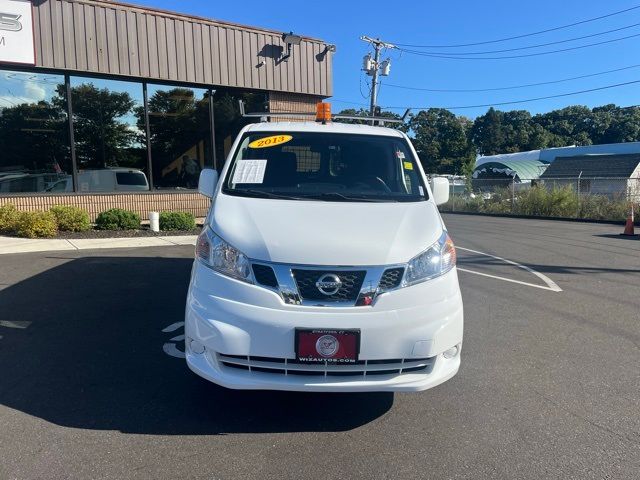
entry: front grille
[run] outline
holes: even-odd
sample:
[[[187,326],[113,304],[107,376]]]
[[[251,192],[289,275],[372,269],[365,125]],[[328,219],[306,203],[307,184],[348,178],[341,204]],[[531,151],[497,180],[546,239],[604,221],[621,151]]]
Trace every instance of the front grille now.
[[[292,272],[296,282],[300,296],[303,300],[326,301],[348,301],[355,302],[359,293],[366,274],[365,270],[351,271],[309,270],[303,269],[293,269]],[[327,295],[321,292],[316,286],[316,282],[325,274],[333,274],[337,275],[342,283],[342,285],[337,292],[331,295]]]
[[[402,280],[404,272],[404,267],[398,267],[396,268],[390,268],[384,271],[384,272],[379,283],[379,289],[382,291],[386,290],[390,290],[398,287]]]
[[[357,377],[389,375],[398,375],[412,373],[421,373],[426,374],[430,373],[435,361],[435,357],[423,358],[377,360],[361,360],[353,364],[337,365],[325,362],[325,364],[313,364],[301,363],[295,360],[281,358],[216,354],[218,361],[225,367],[251,372],[266,373],[284,375]]]
[[[274,288],[278,288],[278,282],[272,267],[266,265],[256,264],[252,265],[254,275],[257,282],[262,285]]]

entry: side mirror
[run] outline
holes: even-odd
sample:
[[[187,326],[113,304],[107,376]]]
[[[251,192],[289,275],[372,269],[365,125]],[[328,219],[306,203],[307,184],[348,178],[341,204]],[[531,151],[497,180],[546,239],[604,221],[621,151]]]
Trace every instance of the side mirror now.
[[[431,188],[433,199],[437,205],[441,205],[445,203],[449,200],[450,189],[449,182],[446,178],[440,177],[433,177],[431,180]]]
[[[198,188],[199,193],[209,198],[212,198],[218,181],[218,172],[213,169],[203,169],[200,173],[199,179]]]

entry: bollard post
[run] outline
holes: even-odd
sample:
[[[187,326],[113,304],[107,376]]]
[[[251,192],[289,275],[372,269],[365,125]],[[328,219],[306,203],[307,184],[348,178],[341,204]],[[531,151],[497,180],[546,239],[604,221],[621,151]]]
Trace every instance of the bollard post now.
[[[160,228],[159,227],[159,212],[150,212],[149,214],[150,226],[151,231],[155,232],[159,232]]]
[[[580,218],[580,211],[581,203],[580,190],[581,184],[580,186],[581,181],[582,171],[580,171],[577,181],[576,186],[576,196],[577,194],[576,203],[577,207],[576,208],[576,218]]]
[[[451,212],[455,212],[455,186],[453,185],[451,185]]]
[[[511,188],[511,212],[512,216],[514,214],[515,206],[515,174],[514,174],[512,179]]]

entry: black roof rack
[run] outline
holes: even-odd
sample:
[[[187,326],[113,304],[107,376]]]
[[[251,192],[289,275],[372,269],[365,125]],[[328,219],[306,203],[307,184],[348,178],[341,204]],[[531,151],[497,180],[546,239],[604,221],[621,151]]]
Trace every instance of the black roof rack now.
[[[240,99],[238,99],[241,116],[247,118],[260,118],[260,122],[268,122],[273,117],[289,117],[316,118],[316,113],[303,113],[281,112],[262,112],[246,113],[244,101]],[[403,123],[411,110],[407,109],[400,119],[375,116],[344,115],[340,114],[332,114],[332,120],[341,120],[345,119],[350,120],[357,120],[370,121],[374,124],[378,123],[382,126],[385,123]]]

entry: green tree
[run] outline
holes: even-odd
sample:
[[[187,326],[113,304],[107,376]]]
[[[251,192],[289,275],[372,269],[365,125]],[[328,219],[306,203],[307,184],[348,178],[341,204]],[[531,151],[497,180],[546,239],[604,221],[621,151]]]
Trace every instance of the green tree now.
[[[622,108],[612,105],[604,105],[606,106],[596,107],[592,110],[594,123],[597,127],[592,134],[592,142],[598,144],[609,143],[630,142],[640,140],[640,107]]]
[[[592,112],[587,106],[571,106],[556,110],[535,116],[533,121],[549,132],[549,146],[586,145],[592,144],[596,127],[594,121]]]
[[[471,141],[480,155],[492,155],[505,152],[503,151],[505,143],[506,134],[504,126],[504,113],[493,108],[490,108],[485,115],[480,116],[476,118],[470,132]]]
[[[467,172],[475,157],[474,150],[467,137],[472,122],[464,117],[458,117],[448,110],[439,108],[432,108],[425,111],[421,111],[410,117],[408,124],[414,145],[425,170],[430,173],[438,173],[461,174]]]

